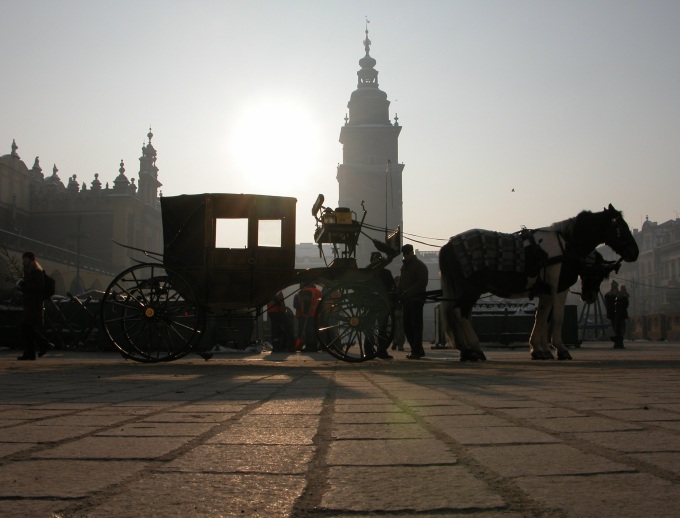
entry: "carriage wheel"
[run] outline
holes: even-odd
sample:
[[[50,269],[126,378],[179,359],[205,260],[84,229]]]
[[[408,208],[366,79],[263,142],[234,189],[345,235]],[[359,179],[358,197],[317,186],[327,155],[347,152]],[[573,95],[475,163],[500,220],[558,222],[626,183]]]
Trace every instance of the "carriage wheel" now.
[[[190,284],[179,275],[160,264],[140,264],[129,268],[118,275],[107,288],[101,303],[101,318],[102,326],[107,337],[120,351],[124,357],[141,362],[158,362],[175,360],[188,354],[201,337],[204,321],[204,313],[196,303],[195,293]],[[177,288],[177,282],[181,285],[181,295]]]
[[[376,357],[378,344],[387,345],[391,342],[394,332],[394,313],[388,297],[381,291],[363,284],[347,284],[328,289],[320,301],[315,322],[319,341],[330,354],[342,360],[350,362],[362,362]]]

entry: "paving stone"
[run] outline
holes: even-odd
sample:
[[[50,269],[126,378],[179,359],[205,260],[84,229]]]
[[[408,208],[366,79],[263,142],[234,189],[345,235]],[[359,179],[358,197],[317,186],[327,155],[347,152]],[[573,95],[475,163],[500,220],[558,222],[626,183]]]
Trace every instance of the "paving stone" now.
[[[467,415],[445,416],[429,416],[425,417],[426,422],[435,427],[445,430],[452,428],[458,428],[471,427],[475,428],[484,427],[505,427],[514,425],[515,424],[511,421],[487,414],[482,414],[478,415]]]
[[[582,417],[585,415],[566,408],[540,406],[542,407],[503,409],[499,411],[503,414],[514,418],[523,419],[550,418],[565,417]]]
[[[632,423],[594,416],[585,416],[583,417],[570,417],[543,419],[539,418],[530,420],[530,424],[545,428],[559,432],[571,432],[569,433],[588,431],[607,431],[630,430],[638,430],[642,427]]]
[[[15,454],[15,453],[29,449],[37,445],[37,443],[8,443],[0,442],[0,457],[4,457],[6,456]],[[0,437],[1,439],[3,431],[0,430]]]
[[[328,488],[321,501],[320,510],[334,512],[338,510],[365,512],[380,510],[384,512],[409,511],[422,512],[438,510],[457,510],[472,509],[479,511],[486,509],[503,509],[506,505],[504,500],[484,483],[472,475],[463,467],[452,465],[445,466],[429,466],[331,467],[328,476]]]
[[[568,515],[586,518],[619,517],[633,517],[676,518],[678,514],[678,502],[680,502],[680,486],[644,473],[626,473],[624,474],[597,474],[590,476],[529,477],[518,479],[517,484],[524,489],[531,498],[543,503],[550,508],[563,511],[568,508]]]
[[[400,465],[453,464],[457,462],[453,453],[440,441],[432,439],[409,439],[407,440],[350,440],[336,441],[330,444],[330,449],[327,461],[327,465]]]
[[[420,425],[413,423],[399,423],[395,424],[379,423],[371,423],[367,424],[334,424],[332,430],[332,439],[403,439],[426,438],[432,437],[432,435]]]
[[[170,412],[152,415],[142,419],[137,422],[144,423],[191,423],[202,424],[211,423],[220,423],[230,419],[235,413],[219,413],[213,412],[205,413],[198,410],[193,411],[195,412]]]
[[[250,414],[241,418],[238,425],[259,428],[301,428],[311,427],[315,428],[319,426],[320,417],[316,415],[260,415]]]
[[[273,517],[289,517],[296,500],[300,495],[305,485],[304,476],[243,474],[236,475],[206,473],[157,473],[137,481],[119,494],[108,499],[92,508],[88,508],[84,515],[91,517],[111,517],[124,518],[182,516],[246,517],[250,516]]]
[[[35,453],[32,457],[47,458],[80,459],[155,459],[163,456],[184,444],[190,438],[182,437],[87,437],[76,441],[59,445],[51,449]]]
[[[639,408],[635,409],[607,410],[597,411],[601,414],[616,419],[638,422],[655,421],[673,421],[680,422],[680,414],[666,411],[648,408]]]
[[[2,429],[0,439],[4,442],[32,442],[39,443],[56,442],[71,438],[82,436],[97,429],[96,427],[76,426],[49,426],[33,424],[23,424],[21,425]]]
[[[225,473],[251,472],[266,473],[293,474],[305,474],[315,450],[314,446],[287,445],[233,444],[213,444],[197,447],[173,461],[166,464],[160,469],[164,471],[179,471]]]
[[[154,437],[181,436],[190,437],[199,435],[211,429],[215,424],[195,423],[153,422],[146,421],[138,421],[118,427],[112,427],[94,434],[96,436],[120,436],[139,437],[143,436]]]
[[[316,434],[316,428],[258,428],[254,429],[248,426],[235,426],[226,431],[208,439],[207,443],[214,444],[296,444],[303,445],[312,444],[312,440]]]
[[[539,445],[507,445],[483,447],[474,447],[469,450],[470,454],[483,465],[505,477],[597,473],[610,472],[633,471],[633,468],[624,464],[614,462],[599,456],[585,454],[575,448],[562,444],[543,444]]]
[[[107,462],[89,461],[42,460],[29,460],[15,462],[10,465],[0,466],[0,496],[6,498],[12,497],[33,498],[71,498],[84,497],[90,493],[118,483],[138,472],[145,467],[144,463],[111,461]],[[0,503],[0,509],[4,504]]]
[[[401,413],[387,413],[383,412],[377,413],[368,413],[361,412],[357,413],[346,413],[336,414],[334,417],[334,423],[354,424],[397,423],[403,423],[414,422],[414,419],[409,415]]]
[[[512,444],[535,443],[549,443],[558,442],[558,439],[546,433],[529,428],[513,426],[501,426],[497,427],[475,427],[449,428],[443,432],[456,441],[462,444],[472,445],[493,444]]]
[[[623,452],[648,452],[659,451],[676,452],[680,451],[680,436],[669,431],[624,431],[622,432],[592,433],[587,433],[577,434],[578,438],[612,449]]]
[[[474,415],[485,414],[485,410],[469,405],[438,405],[436,406],[420,406],[414,409],[417,414],[423,416],[448,416],[453,415],[457,416],[462,415]]]
[[[654,452],[652,453],[641,453],[631,454],[630,457],[659,467],[665,470],[671,471],[680,475],[680,452]]]

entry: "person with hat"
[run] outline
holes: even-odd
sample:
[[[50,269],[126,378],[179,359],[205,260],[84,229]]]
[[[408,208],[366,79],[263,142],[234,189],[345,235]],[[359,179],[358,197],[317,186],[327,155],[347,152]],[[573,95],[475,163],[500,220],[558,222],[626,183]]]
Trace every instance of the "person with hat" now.
[[[38,350],[38,356],[42,357],[47,351],[49,347],[48,341],[43,334],[44,314],[44,301],[43,297],[45,284],[45,280],[43,268],[37,261],[34,252],[27,251],[22,256],[24,278],[17,282],[17,287],[22,291],[23,309],[21,324],[21,332],[23,347],[23,354],[16,359],[23,361],[36,359],[36,345]]]
[[[403,305],[403,322],[405,334],[411,348],[411,353],[407,355],[407,359],[419,359],[425,356],[423,345],[423,311],[426,297],[425,293],[428,282],[428,270],[426,265],[415,255],[413,245],[407,244],[402,247],[403,258],[398,289],[404,298]]]

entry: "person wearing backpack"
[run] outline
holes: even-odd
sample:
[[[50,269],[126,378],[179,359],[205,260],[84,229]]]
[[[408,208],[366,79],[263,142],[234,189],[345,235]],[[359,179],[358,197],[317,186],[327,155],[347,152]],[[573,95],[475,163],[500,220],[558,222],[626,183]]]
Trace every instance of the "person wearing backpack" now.
[[[43,269],[37,261],[34,253],[26,251],[22,256],[23,268],[23,279],[16,284],[23,293],[23,312],[21,322],[21,332],[23,348],[23,354],[16,359],[23,361],[36,359],[36,347],[38,352],[38,357],[42,357],[47,352],[49,345],[43,333],[44,304],[45,288],[45,274]]]

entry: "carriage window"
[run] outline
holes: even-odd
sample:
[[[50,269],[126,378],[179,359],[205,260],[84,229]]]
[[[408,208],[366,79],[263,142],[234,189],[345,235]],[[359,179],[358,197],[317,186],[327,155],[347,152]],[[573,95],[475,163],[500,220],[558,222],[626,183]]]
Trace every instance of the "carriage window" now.
[[[277,219],[275,220],[258,220],[258,247],[282,247],[282,219]]]
[[[248,219],[244,218],[238,219],[233,218],[225,219],[219,218],[215,220],[215,248],[224,248],[243,249],[248,247]]]

